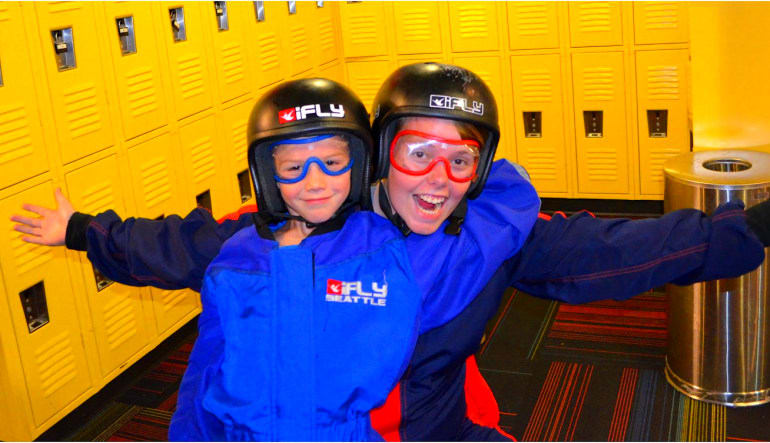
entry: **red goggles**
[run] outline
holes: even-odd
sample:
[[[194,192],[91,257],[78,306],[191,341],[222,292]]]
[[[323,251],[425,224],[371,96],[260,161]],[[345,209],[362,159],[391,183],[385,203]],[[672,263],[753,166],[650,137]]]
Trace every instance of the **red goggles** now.
[[[477,141],[468,139],[448,139],[413,130],[402,130],[397,133],[390,144],[390,161],[392,166],[399,171],[409,175],[418,176],[427,174],[440,162],[444,164],[447,175],[450,180],[461,183],[470,181],[475,178],[480,155],[480,146]]]

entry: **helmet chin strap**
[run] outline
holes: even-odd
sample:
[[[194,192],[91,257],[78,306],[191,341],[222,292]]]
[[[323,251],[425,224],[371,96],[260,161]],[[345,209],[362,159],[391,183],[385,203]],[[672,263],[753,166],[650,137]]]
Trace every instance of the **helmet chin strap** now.
[[[300,216],[289,214],[278,214],[266,212],[258,212],[251,214],[258,234],[263,238],[275,240],[274,232],[270,229],[270,225],[283,221],[290,220],[294,220],[304,222],[307,228],[315,229],[310,235],[317,235],[332,231],[341,228],[349,214],[349,209],[356,205],[353,202],[347,201],[326,221],[318,223],[313,223],[306,220]]]
[[[394,211],[388,197],[384,184],[380,181],[378,194],[379,206],[386,218],[392,222],[404,236],[408,236],[412,231],[400,215]],[[459,235],[467,212],[467,198],[465,195],[452,212],[448,218],[448,223],[444,230],[447,235]]]

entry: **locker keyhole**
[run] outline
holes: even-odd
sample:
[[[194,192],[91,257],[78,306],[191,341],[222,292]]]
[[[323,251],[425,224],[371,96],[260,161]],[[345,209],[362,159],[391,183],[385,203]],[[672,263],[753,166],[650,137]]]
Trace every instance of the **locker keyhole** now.
[[[42,280],[34,285],[24,290],[19,293],[24,316],[28,326],[29,333],[32,333],[49,322],[49,316],[45,294],[45,287]]]
[[[650,138],[667,138],[667,124],[668,110],[647,110],[648,128]]]
[[[241,197],[241,203],[244,203],[252,198],[253,195],[251,187],[251,182],[248,170],[244,170],[237,174],[238,181]]]
[[[265,21],[265,16],[264,1],[254,1],[255,13],[257,21],[257,22],[261,22]]]
[[[136,46],[134,34],[133,16],[116,18],[116,25],[122,54],[124,55],[136,53]]]
[[[217,21],[218,30],[221,31],[228,30],[229,28],[228,18],[227,5],[225,1],[215,1],[214,3],[215,13]]]
[[[105,289],[109,286],[115,282],[108,278],[92,265],[95,281],[97,292],[99,292]]]
[[[603,111],[583,111],[584,117],[584,122],[585,136],[588,138],[603,138]]]
[[[186,30],[184,18],[184,10],[181,6],[180,8],[175,8],[169,9],[169,15],[171,23],[172,31],[175,42],[186,41]]]
[[[534,111],[532,112],[523,112],[523,119],[525,128],[525,138],[542,138],[542,113],[539,111]]]
[[[288,1],[287,0],[288,6],[289,15],[296,14],[296,1],[292,0]]]
[[[196,203],[198,207],[204,208],[213,213],[212,208],[212,204],[210,190],[207,190],[201,193],[196,196]]]
[[[58,70],[62,71],[75,68],[76,66],[74,49],[72,28],[65,28],[51,31],[51,35],[55,53]]]

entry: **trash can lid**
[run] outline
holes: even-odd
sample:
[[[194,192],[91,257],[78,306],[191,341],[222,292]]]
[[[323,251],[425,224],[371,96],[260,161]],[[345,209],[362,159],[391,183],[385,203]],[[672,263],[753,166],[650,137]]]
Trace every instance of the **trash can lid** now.
[[[731,149],[732,150],[706,150],[688,153],[674,157],[664,163],[664,176],[688,183],[695,183],[711,185],[746,186],[765,186],[770,184],[770,153],[756,151]]]

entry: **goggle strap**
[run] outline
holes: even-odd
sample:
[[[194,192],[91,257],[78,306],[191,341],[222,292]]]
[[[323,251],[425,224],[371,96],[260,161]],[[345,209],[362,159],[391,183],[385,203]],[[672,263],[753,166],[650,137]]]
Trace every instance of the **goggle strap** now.
[[[275,146],[280,145],[289,144],[287,145],[302,144],[311,143],[324,140],[335,136],[335,134],[321,134],[321,135],[298,138],[282,139],[274,142],[269,145],[267,149],[273,149]]]
[[[398,214],[393,211],[392,206],[389,200],[385,186],[382,181],[379,184],[378,197],[380,209],[382,210],[387,219],[391,221],[399,230],[403,236],[407,236],[412,232],[404,220]]]

